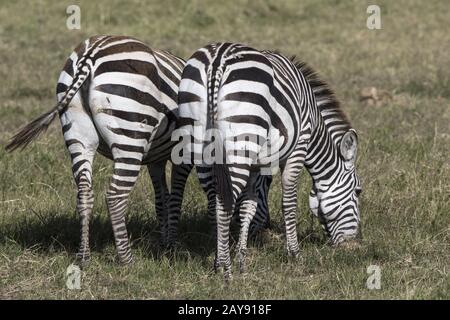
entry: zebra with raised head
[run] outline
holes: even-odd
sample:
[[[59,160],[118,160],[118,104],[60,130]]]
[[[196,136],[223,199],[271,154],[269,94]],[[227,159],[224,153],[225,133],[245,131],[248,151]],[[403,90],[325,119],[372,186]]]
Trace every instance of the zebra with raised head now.
[[[78,188],[77,205],[81,226],[81,241],[77,257],[80,263],[88,262],[90,256],[89,239],[89,223],[91,219],[94,200],[92,185],[92,165],[96,151],[114,161],[114,170],[106,196],[107,205],[110,216],[120,263],[131,263],[132,258],[125,221],[125,214],[129,195],[137,180],[141,166],[146,164],[154,186],[156,211],[162,235],[162,241],[171,244],[175,235],[168,234],[168,209],[172,210],[174,217],[179,216],[185,180],[192,166],[173,166],[170,195],[166,184],[165,167],[170,157],[172,147],[171,134],[175,126],[178,106],[177,99],[179,82],[184,64],[183,60],[167,52],[150,48],[139,40],[123,36],[94,36],[79,44],[68,59],[60,75],[57,86],[57,103],[55,107],[27,125],[18,133],[6,147],[9,151],[25,147],[50,125],[54,118],[59,114],[64,139],[71,158],[73,175]]]
[[[267,167],[272,159],[278,159],[281,170],[282,194],[282,208],[285,222],[287,250],[289,255],[295,257],[300,253],[296,229],[297,193],[297,182],[302,167],[306,167],[313,180],[313,192],[309,200],[334,245],[357,236],[359,222],[358,195],[361,189],[355,166],[357,147],[357,136],[342,112],[337,101],[331,91],[305,64],[300,64],[276,52],[257,50],[244,45],[231,43],[215,43],[197,50],[188,61],[184,69],[179,91],[179,130],[189,137],[188,149],[198,160],[198,152],[203,157],[207,148],[215,144],[214,152],[206,153],[214,158],[195,164],[204,172],[209,172],[213,177],[214,196],[216,200],[217,237],[216,266],[223,267],[226,280],[231,276],[231,263],[229,243],[229,228],[232,210],[244,190],[247,194],[241,206],[249,217],[241,228],[237,255],[241,271],[244,264],[248,225],[254,215],[257,200],[255,184],[260,168]],[[198,129],[214,129],[214,135],[204,131]],[[274,146],[267,150],[266,144]]]

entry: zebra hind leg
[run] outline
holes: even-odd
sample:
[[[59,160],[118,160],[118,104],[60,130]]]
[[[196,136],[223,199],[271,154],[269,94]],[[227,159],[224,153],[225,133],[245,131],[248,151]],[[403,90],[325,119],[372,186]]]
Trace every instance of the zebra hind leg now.
[[[170,197],[168,205],[169,206],[168,215],[167,243],[168,248],[175,247],[177,243],[178,233],[178,224],[181,214],[181,208],[185,186],[190,173],[193,167],[192,165],[182,164],[180,165],[172,165],[171,180],[171,188]]]
[[[139,159],[120,158],[120,162],[115,158],[113,175],[106,195],[106,200],[110,216],[117,250],[120,263],[125,264],[130,264],[132,261],[132,257],[125,220],[125,214],[128,204],[129,196],[137,180],[141,166],[136,164],[131,165],[126,164],[132,161],[136,163],[136,160],[142,161]]]
[[[231,261],[229,243],[230,224],[232,216],[232,211],[230,212],[224,209],[222,201],[220,197],[216,196],[217,228],[217,249],[215,267],[219,269],[223,267],[224,278],[226,282],[231,280],[232,275],[231,272]]]
[[[256,210],[256,200],[252,199],[249,199],[242,202],[240,210],[241,227],[238,245],[237,255],[237,259],[240,273],[245,273],[245,260],[247,252],[247,247],[249,231],[249,226],[255,214]]]
[[[92,187],[92,166],[93,154],[84,157],[81,155],[77,156],[73,166],[74,175],[81,164],[84,168],[76,174],[75,178],[78,189],[77,198],[77,211],[80,217],[81,239],[79,249],[76,255],[76,260],[79,265],[84,266],[90,261],[89,229],[92,213],[94,202],[94,195]],[[83,157],[83,161],[79,159]]]
[[[98,137],[92,122],[87,114],[81,111],[81,104],[72,101],[70,109],[63,113],[60,117],[65,143],[71,158],[73,176],[77,186],[77,212],[80,218],[80,224],[81,238],[79,248],[76,254],[76,262],[82,266],[86,265],[90,259],[89,229],[94,202],[94,196],[92,184],[93,171],[92,166],[98,143]]]
[[[160,242],[162,247],[166,247],[167,243],[168,214],[168,203],[170,196],[169,191],[167,187],[165,167],[166,162],[156,164],[152,165],[148,165],[148,170],[153,184],[155,197],[155,209],[159,225],[161,235]]]
[[[250,225],[255,215],[257,206],[257,198],[255,190],[255,175],[256,174],[252,173],[248,182],[240,207],[239,211],[240,221],[240,230],[239,241],[237,247],[237,259],[240,273],[245,273],[245,261],[247,250],[247,245]]]
[[[212,167],[208,166],[197,166],[196,169],[198,178],[201,186],[205,193],[207,197],[208,204],[207,211],[207,215],[209,224],[212,231],[211,236],[214,242],[217,243],[217,234],[216,211],[216,194],[215,189],[213,184]],[[213,267],[216,274],[219,268],[218,263],[217,254],[217,250],[215,253]]]

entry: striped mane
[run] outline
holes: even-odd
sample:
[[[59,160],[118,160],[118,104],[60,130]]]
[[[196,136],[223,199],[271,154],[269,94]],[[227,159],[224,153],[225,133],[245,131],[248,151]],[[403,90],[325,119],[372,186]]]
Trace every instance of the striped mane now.
[[[339,102],[336,97],[334,92],[325,81],[320,78],[317,72],[305,63],[297,60],[295,56],[289,58],[296,67],[302,74],[311,86],[316,99],[316,103],[324,121],[328,131],[329,131],[334,142],[338,144],[344,133],[353,127],[347,117],[343,111]]]

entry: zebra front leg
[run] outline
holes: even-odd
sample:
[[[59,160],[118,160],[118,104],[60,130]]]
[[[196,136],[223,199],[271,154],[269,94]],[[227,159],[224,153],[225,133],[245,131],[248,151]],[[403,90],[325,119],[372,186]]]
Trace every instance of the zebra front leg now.
[[[168,217],[168,203],[170,196],[169,191],[167,187],[166,176],[165,168],[166,162],[156,164],[148,165],[148,170],[153,184],[155,197],[155,209],[159,225],[161,235],[160,242],[163,247],[167,245],[167,239]]]
[[[208,221],[211,229],[212,238],[216,244],[217,242],[217,230],[216,207],[216,193],[212,185],[204,186],[203,184],[202,186],[207,196],[208,205],[207,210]],[[219,268],[217,256],[217,250],[215,251],[213,267],[215,273],[217,273]],[[212,181],[212,176],[211,179]]]
[[[214,182],[212,174],[212,167],[208,166],[196,166],[197,175],[201,186],[205,193],[206,194],[208,203],[207,208],[207,213],[209,224],[211,228],[212,232],[212,237],[215,243],[217,243],[216,203],[216,194],[213,181]],[[217,251],[215,251],[214,262],[214,270],[216,274],[218,272],[218,268]]]
[[[254,236],[265,229],[270,228],[270,218],[268,200],[268,195],[270,187],[272,180],[272,176],[264,175],[259,174],[256,180],[255,185],[255,189],[257,202],[257,206],[255,215],[250,225],[249,234],[250,237]]]
[[[217,231],[216,208],[216,193],[211,184],[207,187],[206,187],[202,185],[203,188],[207,196],[207,203],[208,201],[207,210],[207,214],[212,236],[211,236],[215,243],[217,243]],[[217,256],[217,250],[215,251],[213,267],[215,273],[217,273],[219,268]]]
[[[209,224],[211,229],[212,237],[214,243],[217,243],[217,229],[216,208],[216,194],[213,188],[211,186],[210,189],[207,193],[208,207],[207,212]],[[219,268],[217,256],[217,249],[215,252],[213,266],[214,272],[217,273]]]
[[[178,224],[181,214],[181,208],[185,186],[189,175],[193,167],[193,165],[181,164],[179,165],[172,165],[171,182],[171,188],[169,204],[168,217],[168,224],[167,247],[173,247],[177,242]]]
[[[282,171],[282,209],[284,216],[286,235],[286,243],[288,255],[290,257],[297,258],[299,254],[299,247],[297,235],[296,224],[297,198],[297,188],[299,175],[303,165],[301,161],[298,161],[295,157],[288,160]]]
[[[130,248],[128,236],[125,219],[125,214],[128,204],[129,195],[133,188],[137,180],[141,166],[136,164],[131,165],[126,163],[132,163],[138,159],[130,159],[130,161],[125,161],[122,157],[120,162],[114,162],[114,170],[110,185],[106,195],[106,200],[110,216],[117,250],[120,263],[124,264],[128,264],[132,262],[132,256]]]

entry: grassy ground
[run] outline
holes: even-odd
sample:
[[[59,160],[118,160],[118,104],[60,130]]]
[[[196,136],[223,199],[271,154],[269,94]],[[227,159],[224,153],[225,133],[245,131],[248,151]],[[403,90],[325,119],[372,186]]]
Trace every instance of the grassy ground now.
[[[53,105],[56,80],[67,56],[78,42],[93,34],[123,34],[138,37],[152,46],[169,50],[186,58],[197,48],[210,42],[224,40],[244,42],[259,48],[277,49],[289,55],[295,54],[315,67],[332,85],[360,136],[359,169],[364,189],[361,208],[364,242],[360,249],[338,250],[328,247],[317,222],[311,225],[307,212],[307,195],[311,179],[304,173],[300,189],[298,227],[304,261],[301,265],[287,261],[284,246],[279,183],[275,183],[270,194],[270,208],[273,219],[273,229],[250,245],[248,274],[241,276],[236,273],[231,286],[225,287],[221,277],[212,273],[212,252],[214,244],[209,235],[205,214],[206,200],[194,176],[187,187],[181,224],[181,247],[171,260],[158,251],[152,187],[145,171],[133,193],[128,220],[136,263],[131,268],[116,265],[112,233],[103,195],[111,170],[111,163],[98,155],[95,165],[95,216],[92,227],[93,261],[83,272],[82,290],[67,290],[65,284],[65,271],[73,260],[79,237],[78,220],[75,210],[75,188],[59,125],[53,125],[47,134],[25,152],[9,154],[0,149],[0,298],[139,299],[179,298],[282,299],[380,299],[450,299],[450,173],[449,162],[450,140],[450,90],[448,22],[450,18],[447,1],[375,1],[381,6],[382,30],[366,29],[366,1],[231,1],[78,1],[81,8],[81,30],[67,30],[66,25],[65,2],[41,1],[0,1],[0,144],[4,145],[11,134],[24,124]],[[393,97],[375,105],[367,105],[359,101],[360,89],[372,86],[389,93]],[[378,265],[381,269],[381,290],[368,290],[366,286],[368,265]]]

